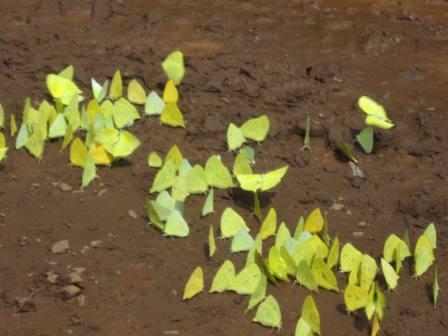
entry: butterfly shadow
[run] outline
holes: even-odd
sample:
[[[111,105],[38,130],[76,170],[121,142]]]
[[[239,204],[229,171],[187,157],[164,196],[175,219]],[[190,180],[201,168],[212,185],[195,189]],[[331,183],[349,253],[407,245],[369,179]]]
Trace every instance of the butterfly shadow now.
[[[427,295],[429,302],[434,303],[433,290],[433,286],[431,284],[427,283],[425,285],[426,296]]]
[[[113,166],[117,168],[127,168],[133,166],[133,162],[127,159],[123,158],[123,159],[118,160],[114,162],[113,161]]]
[[[229,195],[236,205],[251,212],[253,211],[254,203],[254,195],[252,192],[246,191],[238,188],[234,188],[229,190]],[[276,194],[275,192],[259,192],[258,195],[260,203],[260,206],[262,209],[268,206],[272,201]]]
[[[354,320],[354,327],[360,332],[361,332],[369,328],[369,323],[367,318],[364,312],[364,310],[358,310],[356,311],[349,314],[351,315]],[[336,306],[336,310],[340,313],[347,315],[347,310],[345,305],[343,304],[339,304]]]

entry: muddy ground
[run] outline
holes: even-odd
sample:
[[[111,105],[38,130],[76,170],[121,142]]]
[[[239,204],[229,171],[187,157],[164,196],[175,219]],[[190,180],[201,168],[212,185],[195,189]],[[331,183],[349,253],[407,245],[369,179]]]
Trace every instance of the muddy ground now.
[[[299,216],[317,206],[328,212],[330,232],[378,258],[386,237],[391,233],[401,234],[408,227],[413,243],[428,222],[436,222],[439,234],[437,257],[442,290],[438,309],[434,309],[427,291],[433,280],[433,269],[417,281],[411,278],[411,265],[406,266],[396,291],[390,293],[381,335],[442,335],[448,332],[447,240],[448,226],[448,122],[446,102],[448,83],[448,4],[444,1],[173,1],[106,1],[5,0],[0,2],[0,99],[6,110],[20,116],[25,96],[37,103],[45,97],[44,75],[74,63],[78,83],[87,91],[91,78],[109,78],[118,67],[127,79],[136,77],[150,89],[160,89],[165,79],[159,63],[171,50],[180,49],[187,55],[187,74],[181,88],[181,104],[187,123],[187,129],[171,129],[160,125],[158,120],[140,120],[132,129],[144,143],[129,161],[99,172],[100,180],[80,193],[81,170],[68,167],[68,152],[59,153],[59,142],[47,144],[43,162],[38,162],[26,152],[10,150],[8,158],[0,167],[0,335],[292,335],[306,290],[290,284],[268,288],[280,302],[285,326],[279,333],[251,322],[254,313],[243,314],[248,300],[233,294],[213,295],[203,294],[188,302],[181,302],[183,287],[194,266],[203,265],[207,289],[219,265],[229,256],[228,242],[218,241],[218,255],[209,260],[203,252],[210,224],[219,225],[219,214],[228,205],[250,218],[250,198],[225,191],[218,192],[215,206],[217,215],[200,218],[203,197],[188,198],[186,216],[193,229],[188,239],[166,239],[147,225],[144,201],[156,171],[146,166],[146,155],[151,149],[164,153],[176,142],[191,162],[203,163],[210,154],[220,153],[228,164],[233,156],[225,150],[225,128],[230,121],[239,124],[250,117],[268,113],[273,126],[268,139],[256,149],[257,167],[262,171],[288,163],[291,167],[282,184],[263,199],[264,212],[273,205],[291,229]],[[396,125],[393,130],[380,132],[374,154],[368,156],[355,149],[366,179],[353,178],[349,164],[332,150],[334,140],[343,137],[350,140],[353,131],[363,127],[363,117],[354,105],[359,95],[368,94],[385,105]],[[323,335],[369,335],[369,326],[362,313],[346,315],[342,295],[321,290],[315,298],[321,313]],[[81,297],[65,300],[60,296],[61,278],[76,267],[84,268]],[[312,152],[300,152],[302,137],[300,131],[306,116],[310,115],[317,131],[311,139]],[[54,241],[69,240],[69,253],[56,255],[49,251]],[[33,305],[22,306],[14,301],[16,297],[31,297]],[[62,275],[54,285],[47,280],[47,271]],[[240,266],[245,256],[234,256]],[[92,248],[92,240],[104,242]],[[131,209],[138,215],[136,219],[128,214]],[[253,219],[248,225],[257,228]]]

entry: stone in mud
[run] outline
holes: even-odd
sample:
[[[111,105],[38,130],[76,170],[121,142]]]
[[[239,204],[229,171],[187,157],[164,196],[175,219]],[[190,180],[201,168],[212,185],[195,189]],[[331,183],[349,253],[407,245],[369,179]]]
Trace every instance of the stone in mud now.
[[[71,186],[64,182],[60,182],[59,184],[59,188],[63,191],[69,192],[67,191],[72,191],[73,188]]]
[[[34,301],[30,298],[24,297],[16,297],[15,300],[16,305],[18,309],[17,313],[23,313],[32,312],[36,311],[36,305]]]
[[[75,297],[81,293],[82,292],[81,288],[78,287],[74,285],[67,285],[69,286],[64,286],[61,290],[61,294],[64,299],[70,299]]]
[[[129,210],[128,213],[129,216],[134,219],[137,219],[138,217],[137,213],[133,210]]]
[[[69,248],[69,244],[68,240],[62,240],[53,244],[51,248],[51,252],[54,254],[60,254],[65,253],[67,252]]]
[[[49,272],[47,275],[47,281],[52,284],[56,284],[59,276],[58,274],[53,272]]]
[[[81,283],[82,281],[82,279],[79,273],[75,272],[69,272],[71,273],[67,274],[68,282],[73,285],[77,285]]]

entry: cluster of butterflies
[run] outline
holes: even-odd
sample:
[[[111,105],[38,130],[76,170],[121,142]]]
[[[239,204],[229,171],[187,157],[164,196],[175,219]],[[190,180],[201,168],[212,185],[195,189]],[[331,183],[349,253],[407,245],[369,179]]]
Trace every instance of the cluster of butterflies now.
[[[169,79],[165,86],[162,98],[153,90],[147,96],[145,90],[139,82],[134,79],[129,82],[127,90],[127,99],[123,95],[123,83],[120,71],[116,71],[111,82],[107,80],[101,85],[95,79],[91,79],[92,97],[85,105],[79,105],[84,99],[82,92],[73,80],[74,74],[74,66],[68,66],[60,73],[46,75],[46,86],[55,103],[44,100],[36,110],[32,105],[30,99],[26,99],[20,128],[17,127],[15,115],[11,113],[10,126],[11,137],[17,135],[15,143],[16,150],[24,147],[39,160],[43,158],[44,146],[47,140],[63,138],[61,151],[70,145],[70,162],[75,166],[83,168],[82,187],[87,186],[96,176],[96,165],[110,166],[114,161],[130,156],[140,145],[139,139],[125,128],[130,126],[141,117],[136,106],[144,106],[144,115],[159,116],[162,123],[174,127],[184,127],[185,123],[181,112],[177,104],[179,96],[176,86],[180,84],[185,72],[183,54],[179,51],[174,51],[163,61],[162,66]],[[3,133],[0,137],[0,160],[4,158],[7,150],[4,139]],[[74,136],[79,129],[85,132],[85,140]],[[4,122],[4,110],[0,107],[0,129]]]
[[[344,290],[344,301],[349,312],[363,308],[368,319],[373,320],[371,336],[377,335],[380,327],[379,322],[383,319],[386,302],[385,296],[378,282],[379,266],[374,258],[360,251],[350,243],[345,244],[341,250],[339,240],[336,236],[331,243],[328,233],[328,225],[319,208],[312,210],[306,218],[300,217],[293,235],[283,222],[277,229],[277,215],[275,209],[271,208],[263,221],[255,238],[250,235],[250,230],[242,217],[231,208],[227,208],[222,212],[220,224],[221,238],[231,238],[230,249],[232,253],[247,252],[246,263],[242,270],[237,273],[231,260],[226,260],[217,271],[209,291],[218,293],[230,291],[249,296],[247,311],[258,306],[253,320],[265,326],[280,328],[282,323],[280,307],[276,299],[271,295],[266,295],[268,281],[276,285],[281,281],[288,281],[292,277],[298,284],[315,293],[320,288],[336,292],[340,291],[334,269],[339,263],[339,271],[348,274],[348,283]],[[380,264],[382,275],[386,281],[388,290],[394,290],[397,286],[403,260],[411,255],[408,235],[403,239],[393,234],[386,239]],[[435,225],[431,222],[417,241],[413,255],[415,278],[423,275],[435,261],[434,252],[437,242]],[[190,277],[185,287],[183,300],[192,298],[204,289],[203,272],[202,267],[197,267]],[[309,336],[320,334],[320,324],[313,324],[303,318],[303,311],[302,316],[297,323],[295,336]],[[214,231],[211,226],[209,236],[209,257],[213,256],[216,250]],[[263,241],[275,235],[274,244],[269,248],[266,261],[263,257]],[[437,270],[433,286],[433,304],[437,305],[438,288]],[[314,315],[319,316],[313,302],[313,307]]]
[[[238,187],[233,178],[238,181],[239,187],[255,193],[271,189],[278,185],[288,170],[288,166],[273,170],[263,174],[254,174],[252,167],[255,163],[253,147],[247,146],[241,146],[250,139],[258,142],[263,141],[268,133],[270,124],[267,115],[247,120],[240,128],[230,123],[227,137],[229,150],[238,151],[236,155],[231,173],[222,161],[219,155],[210,155],[203,168],[200,164],[191,165],[176,145],[172,146],[163,161],[158,153],[152,151],[148,156],[148,165],[155,168],[159,168],[149,192],[158,194],[155,200],[147,199],[146,204],[150,223],[166,235],[178,237],[187,237],[190,231],[188,224],[183,216],[183,205],[187,197],[191,195],[208,193],[202,211],[202,217],[214,212],[214,188],[223,189]],[[235,132],[242,136],[237,146],[233,140]]]

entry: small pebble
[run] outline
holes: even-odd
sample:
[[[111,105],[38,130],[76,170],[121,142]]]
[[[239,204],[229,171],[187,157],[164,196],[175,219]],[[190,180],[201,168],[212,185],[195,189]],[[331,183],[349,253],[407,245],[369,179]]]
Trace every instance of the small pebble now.
[[[361,227],[366,227],[367,225],[368,224],[364,221],[362,221],[358,223],[358,226]]]
[[[78,287],[73,285],[67,285],[69,286],[65,286],[61,289],[61,293],[64,299],[70,299],[76,296],[81,293],[82,290]]]
[[[358,166],[354,163],[350,161],[349,160],[349,164],[352,170],[352,174],[354,177],[365,178],[365,174],[363,172],[360,168],[359,166]]]
[[[63,191],[68,192],[68,191],[72,191],[73,188],[71,186],[64,182],[60,182],[59,184],[59,188]]]
[[[91,247],[95,248],[99,248],[103,243],[103,241],[99,240],[94,240],[96,241],[91,241],[90,244]]]
[[[87,270],[86,269],[85,267],[75,267],[74,266],[73,271],[81,275],[83,273]]]
[[[90,248],[89,246],[85,246],[81,249],[80,253],[84,255],[87,253]]]
[[[362,237],[364,234],[364,232],[360,231],[356,231],[352,233],[354,237]]]
[[[85,306],[86,302],[86,296],[82,294],[83,295],[80,295],[77,297],[78,305],[81,307]]]
[[[82,281],[82,279],[78,272],[71,272],[67,275],[69,283],[75,285],[80,284]]]
[[[57,273],[52,272],[48,272],[50,273],[47,273],[47,281],[51,283],[52,284],[56,284],[57,282],[58,277],[59,277]]]
[[[137,213],[133,210],[129,210],[128,213],[129,216],[134,219],[137,219],[138,217]]]
[[[51,249],[52,253],[57,254],[65,253],[67,252],[69,248],[69,244],[68,240],[62,240],[53,244]]]
[[[108,191],[108,189],[104,189],[100,190],[97,194],[98,197],[99,195],[99,197],[103,195],[104,193]]]
[[[16,304],[18,309],[18,313],[24,313],[29,312],[36,311],[36,307],[35,303],[32,299],[24,297],[17,297],[15,298],[15,302]]]
[[[335,203],[329,208],[332,210],[339,211],[343,209],[344,208],[344,204],[339,203]]]

